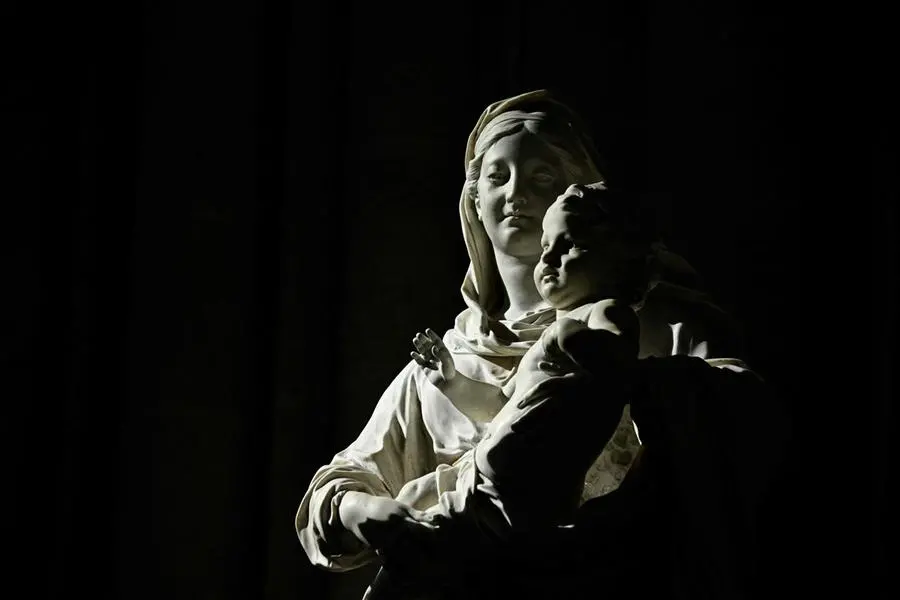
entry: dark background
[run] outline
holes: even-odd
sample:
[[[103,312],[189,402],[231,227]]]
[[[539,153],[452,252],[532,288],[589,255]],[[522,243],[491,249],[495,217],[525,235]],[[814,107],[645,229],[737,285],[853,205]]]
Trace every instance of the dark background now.
[[[456,2],[442,6],[279,1],[161,2],[50,6],[21,2],[3,4],[3,140],[6,151],[3,203],[3,369],[4,544],[14,557],[6,585],[25,585],[30,597],[62,598],[85,590],[93,598],[358,598],[366,576],[334,576],[311,568],[293,532],[293,514],[315,469],[356,436],[385,386],[407,359],[411,335],[426,327],[446,330],[463,305],[459,290],[467,261],[457,215],[466,137],[484,106],[495,100],[539,86],[555,89],[590,122],[610,177],[657,205],[671,246],[691,259],[719,298],[746,325],[748,357],[784,396],[796,440],[767,523],[764,573],[780,591],[845,590],[878,597],[887,541],[888,428],[894,349],[896,176],[887,47],[880,15],[771,7],[749,2],[540,4]]]

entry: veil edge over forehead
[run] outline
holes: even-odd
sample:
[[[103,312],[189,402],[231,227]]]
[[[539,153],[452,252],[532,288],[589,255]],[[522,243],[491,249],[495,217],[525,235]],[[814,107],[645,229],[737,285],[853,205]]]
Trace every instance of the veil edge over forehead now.
[[[599,176],[598,164],[600,163],[598,154],[591,139],[587,135],[588,128],[579,116],[567,105],[556,99],[550,91],[545,89],[539,89],[520,94],[491,104],[483,111],[470,134],[467,143],[464,168],[468,169],[469,164],[475,155],[475,148],[478,138],[490,122],[500,115],[513,110],[526,112],[530,110],[536,111],[549,110],[568,121],[569,126],[581,144],[589,161],[590,170]]]

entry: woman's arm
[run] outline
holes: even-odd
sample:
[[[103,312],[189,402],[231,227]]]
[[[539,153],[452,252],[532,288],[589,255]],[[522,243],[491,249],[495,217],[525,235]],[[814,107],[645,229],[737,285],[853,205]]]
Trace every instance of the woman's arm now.
[[[351,570],[372,561],[376,556],[365,534],[361,535],[360,524],[367,522],[366,513],[372,513],[374,529],[379,530],[378,523],[388,523],[382,530],[402,521],[402,510],[396,506],[388,510],[382,499],[393,499],[407,482],[434,471],[437,466],[432,440],[423,422],[416,374],[420,368],[411,362],[395,378],[382,395],[365,427],[356,440],[316,472],[296,514],[295,527],[301,543],[312,563],[333,571]],[[366,501],[373,496],[379,500]],[[349,495],[347,506],[342,506]]]

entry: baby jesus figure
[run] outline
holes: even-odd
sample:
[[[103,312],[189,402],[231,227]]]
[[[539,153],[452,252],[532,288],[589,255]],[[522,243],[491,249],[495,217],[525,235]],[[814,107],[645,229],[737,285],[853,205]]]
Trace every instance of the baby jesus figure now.
[[[571,524],[579,507],[586,474],[619,426],[626,403],[625,393],[639,350],[639,323],[632,306],[636,284],[632,276],[639,253],[624,240],[597,199],[598,190],[573,186],[548,208],[543,220],[542,255],[534,271],[535,284],[542,297],[557,311],[557,318],[523,356],[515,376],[503,390],[509,399],[491,422],[486,433],[474,450],[474,469],[458,481],[456,489],[442,493],[438,504],[424,511],[425,518],[439,524],[442,516],[467,512],[468,502],[480,502],[480,509],[471,513],[502,539],[506,530],[521,532]],[[416,336],[414,360],[432,370],[431,381],[440,387],[463,375],[456,373],[450,353],[432,329]]]

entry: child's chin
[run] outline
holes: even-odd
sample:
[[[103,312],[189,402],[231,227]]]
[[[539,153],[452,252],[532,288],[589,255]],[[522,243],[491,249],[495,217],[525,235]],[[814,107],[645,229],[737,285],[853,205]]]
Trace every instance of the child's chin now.
[[[564,285],[559,285],[557,280],[545,283],[539,289],[540,294],[547,302],[552,307],[557,310],[570,310],[584,303],[581,299],[586,295]]]
[[[583,303],[578,300],[567,296],[563,294],[556,294],[547,298],[548,302],[555,310],[571,310],[578,307]]]
[[[559,301],[560,298],[564,297],[565,293],[565,288],[560,286],[556,280],[545,282],[543,282],[538,285],[539,292],[546,301],[552,305]]]
[[[549,286],[543,286],[540,291],[542,296],[551,307],[558,310],[562,304],[565,304],[564,295],[559,292],[559,290]]]

